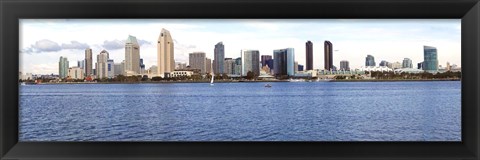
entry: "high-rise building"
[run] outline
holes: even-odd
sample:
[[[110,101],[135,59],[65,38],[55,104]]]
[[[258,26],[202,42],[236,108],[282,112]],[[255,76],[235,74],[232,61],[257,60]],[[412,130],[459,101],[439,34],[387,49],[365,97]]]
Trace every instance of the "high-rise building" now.
[[[259,76],[260,74],[260,55],[258,50],[242,50],[241,53],[242,66],[241,75],[243,76],[247,76],[247,74],[249,71],[253,72],[255,76]]]
[[[402,68],[413,68],[412,60],[408,58],[404,58],[402,65]]]
[[[143,60],[141,57],[140,62],[140,74],[144,74],[145,72],[145,63],[144,65]]]
[[[379,65],[380,66],[389,66],[390,63],[388,61],[384,60],[382,60]]]
[[[298,71],[304,71],[304,65],[298,65]]]
[[[304,70],[313,70],[313,43],[311,41],[307,41],[306,44],[306,69]]]
[[[175,67],[174,54],[174,45],[172,37],[169,31],[165,29],[162,28],[158,41],[157,46],[157,74],[162,77],[169,77],[169,74],[174,71]]]
[[[206,56],[204,52],[194,52],[189,54],[189,64],[190,68],[194,69],[198,69],[200,70],[200,74],[204,74],[207,73],[206,66]]]
[[[261,55],[261,61],[262,67],[268,64],[266,63],[273,58],[272,57],[271,55],[270,55]]]
[[[434,47],[428,46],[424,46],[424,55],[423,70],[424,70],[431,73],[436,73],[438,70],[438,64],[437,53],[437,49]]]
[[[216,74],[223,74],[224,72],[224,59],[225,57],[224,46],[223,42],[219,42],[215,45],[214,52],[214,65],[215,63],[214,72]]]
[[[107,62],[107,74],[108,78],[113,78],[115,74],[115,67],[114,60],[112,59],[108,59]]]
[[[102,50],[97,56],[97,61],[95,69],[96,69],[96,78],[102,79],[103,78],[108,78],[108,52],[106,50]]]
[[[448,63],[447,61],[446,66],[447,71],[451,71],[452,68],[449,62]]]
[[[342,70],[349,71],[350,69],[349,65],[349,61],[345,60],[341,60],[343,61],[340,61],[340,70]]]
[[[136,37],[129,35],[129,36],[126,41],[125,46],[125,69],[124,69],[126,73],[131,74],[139,74],[140,72],[140,48],[137,40]]]
[[[85,51],[85,75],[88,76],[89,76],[93,74],[92,67],[93,63],[92,56],[92,49],[88,48]]]
[[[371,55],[367,55],[365,63],[365,66],[375,66],[376,64],[373,56]]]
[[[73,79],[84,79],[84,76],[83,69],[82,69],[79,67],[72,67],[68,69],[68,77],[69,77]]]
[[[69,65],[69,61],[68,61],[67,57],[63,57],[61,56],[59,60],[59,76],[61,79],[66,78],[67,78],[68,74]]]
[[[423,71],[423,62],[419,62],[421,63],[417,63],[417,69],[422,69]]]
[[[292,48],[285,48],[287,49],[282,49],[274,50],[274,54],[273,52],[274,58],[274,75],[277,76],[287,76],[285,75],[291,76],[295,75],[295,69],[294,65],[295,65],[294,53],[294,49]]]
[[[187,66],[186,63],[180,62],[175,62],[175,69],[180,69],[178,70],[182,69],[186,69]]]
[[[124,62],[120,63],[115,63],[114,66],[114,70],[113,68],[114,74],[114,76],[119,75],[123,75],[124,73],[124,65],[123,67]]]
[[[388,64],[390,65],[389,68],[394,69],[398,69],[402,68],[402,63],[398,62],[396,62]]]
[[[239,57],[235,59],[235,67],[234,71],[235,70],[234,74],[237,75],[241,75],[242,66],[242,62],[241,57]]]
[[[294,71],[295,73],[298,72],[298,63],[299,62],[295,61],[294,66]]]
[[[224,61],[224,73],[229,74],[234,74],[235,70],[235,60],[234,60],[231,58],[225,58]]]
[[[85,60],[80,60],[82,61],[77,61],[77,67],[78,67],[82,69],[86,68],[84,67],[85,65]]]
[[[325,41],[324,44],[324,53],[325,57],[324,62],[325,60],[324,67],[325,65],[325,70],[329,70],[333,69],[333,47],[331,42],[329,41]]]
[[[214,72],[212,71],[213,67],[212,64],[212,60],[208,58],[205,58],[205,65],[206,73],[210,74],[210,73]]]

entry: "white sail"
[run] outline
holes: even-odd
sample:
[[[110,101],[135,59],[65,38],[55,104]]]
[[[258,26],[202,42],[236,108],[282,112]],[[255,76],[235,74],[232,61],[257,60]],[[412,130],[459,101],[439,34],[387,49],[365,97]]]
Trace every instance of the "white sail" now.
[[[213,64],[211,64],[211,72],[212,78],[210,84],[211,85],[213,85],[214,77],[215,74],[213,72]]]

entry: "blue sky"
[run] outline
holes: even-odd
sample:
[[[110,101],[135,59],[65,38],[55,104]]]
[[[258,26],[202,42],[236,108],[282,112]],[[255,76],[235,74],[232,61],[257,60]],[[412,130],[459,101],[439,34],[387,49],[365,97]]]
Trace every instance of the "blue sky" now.
[[[71,66],[76,66],[78,60],[84,60],[84,48],[89,47],[93,49],[95,63],[96,56],[101,50],[105,49],[110,53],[110,57],[118,63],[124,60],[124,42],[130,34],[137,37],[140,42],[140,55],[144,60],[147,69],[151,66],[156,64],[156,42],[162,28],[169,30],[174,40],[175,50],[175,61],[188,62],[188,53],[199,51],[205,52],[209,58],[213,59],[213,52],[215,44],[221,41],[225,44],[225,57],[234,58],[240,57],[240,49],[254,49],[259,50],[261,55],[272,55],[274,49],[295,48],[295,60],[301,64],[305,64],[305,42],[309,40],[313,42],[314,50],[314,68],[323,68],[323,42],[327,40],[332,41],[334,50],[334,65],[338,67],[341,60],[349,60],[351,69],[364,66],[366,54],[374,55],[377,66],[382,59],[391,62],[402,62],[403,58],[411,58],[414,64],[423,61],[423,44],[437,47],[439,60],[439,64],[443,66],[448,62],[461,66],[461,19],[430,19],[388,20],[370,19],[366,20],[356,19],[298,19],[294,20],[250,19],[225,20],[221,19],[130,19],[119,20],[95,19],[22,19],[20,23],[20,70],[25,73],[43,74],[58,73],[58,61],[60,56],[67,56]]]

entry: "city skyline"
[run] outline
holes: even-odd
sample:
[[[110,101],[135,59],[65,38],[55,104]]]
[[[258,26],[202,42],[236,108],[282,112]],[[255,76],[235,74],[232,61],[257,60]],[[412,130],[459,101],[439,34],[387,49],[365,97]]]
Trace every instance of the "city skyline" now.
[[[333,65],[339,68],[340,61],[345,60],[350,61],[350,69],[362,67],[364,57],[368,54],[373,55],[377,61],[401,62],[405,58],[410,58],[415,65],[423,60],[423,45],[436,46],[438,50],[438,64],[444,66],[447,62],[461,66],[460,59],[460,20],[187,20],[107,20],[103,21],[93,20],[20,20],[21,38],[20,45],[21,71],[25,73],[30,72],[37,74],[58,73],[58,56],[67,57],[72,62],[85,59],[85,47],[92,48],[94,56],[98,54],[101,50],[106,49],[117,63],[122,61],[125,54],[125,40],[128,35],[136,36],[141,49],[141,57],[148,68],[157,63],[156,41],[162,28],[170,29],[175,47],[175,61],[188,62],[188,54],[194,52],[205,52],[207,58],[214,58],[214,45],[222,41],[225,45],[225,58],[237,58],[241,56],[239,52],[244,48],[258,50],[260,55],[273,55],[274,50],[285,48],[294,48],[296,52],[295,59],[298,63],[305,66],[305,46],[305,42],[312,41],[313,45],[313,69],[323,69],[324,61],[323,42],[327,40],[333,42]],[[92,41],[83,40],[79,34],[86,31],[71,32],[72,36],[62,36],[63,32],[84,27],[86,29],[100,25],[108,29],[110,24],[118,26],[96,36],[88,36],[93,33],[84,35]],[[71,26],[56,33],[49,31],[62,26]],[[406,38],[403,32],[414,33],[423,33],[420,35],[407,35],[414,38]],[[108,36],[109,32],[117,31],[117,27],[125,31]],[[140,24],[145,24],[146,28],[153,28],[138,31]],[[319,24],[327,24],[334,29],[327,30]],[[367,36],[361,33],[352,34],[361,31],[373,35]],[[163,25],[158,22],[171,22]],[[375,34],[383,32],[387,35]],[[302,34],[309,31],[307,36]],[[346,36],[349,32],[353,36]],[[213,28],[212,25],[221,25]],[[153,40],[148,36],[154,36]],[[97,63],[94,58],[93,64]],[[51,26],[46,28],[41,26]],[[37,31],[42,31],[40,35]]]

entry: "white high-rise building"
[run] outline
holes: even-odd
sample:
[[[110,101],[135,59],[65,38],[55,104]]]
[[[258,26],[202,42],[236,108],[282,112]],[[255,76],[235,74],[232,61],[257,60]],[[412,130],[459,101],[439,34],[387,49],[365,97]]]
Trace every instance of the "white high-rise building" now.
[[[102,79],[103,78],[108,78],[108,52],[106,50],[102,50],[98,56],[97,54],[97,62],[95,66],[96,66],[96,78]]]
[[[133,74],[139,74],[140,72],[140,48],[137,40],[136,37],[129,35],[129,36],[125,44],[125,68],[125,72],[129,72]]]
[[[259,61],[260,55],[258,50],[242,50],[241,53],[241,60],[242,68],[241,75],[243,76],[247,76],[247,74],[249,71],[253,72],[255,76],[259,76],[260,74],[260,59]],[[292,70],[293,68],[293,63],[292,65]]]
[[[157,44],[157,74],[162,77],[168,77],[170,73],[174,71],[175,67],[174,54],[174,44],[171,36],[169,31],[165,29],[162,28]]]

